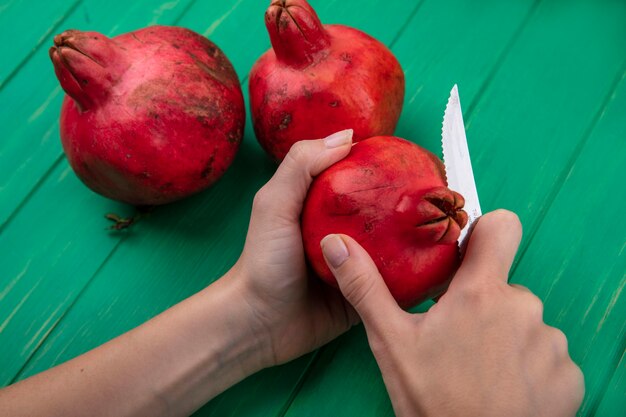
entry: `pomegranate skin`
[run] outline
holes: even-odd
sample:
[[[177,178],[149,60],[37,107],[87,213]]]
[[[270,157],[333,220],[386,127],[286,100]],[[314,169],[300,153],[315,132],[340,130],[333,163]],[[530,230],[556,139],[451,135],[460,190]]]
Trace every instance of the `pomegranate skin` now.
[[[406,308],[439,294],[446,288],[459,262],[457,240],[461,230],[467,224],[467,215],[462,209],[464,201],[462,196],[447,188],[444,167],[435,155],[413,143],[397,137],[382,136],[371,138],[354,145],[349,155],[320,174],[309,189],[302,216],[302,230],[305,252],[312,268],[325,282],[337,287],[337,282],[325,262],[319,242],[327,235],[336,233],[349,235],[362,245],[372,257],[393,296],[402,307]]]
[[[282,160],[295,142],[304,139],[321,138],[340,130],[351,128],[355,131],[353,140],[357,141],[379,135],[393,135],[403,106],[405,81],[402,69],[398,61],[385,45],[368,35],[354,28],[340,25],[322,25],[315,12],[305,0],[274,0],[265,15],[266,24],[273,46],[261,56],[251,70],[249,80],[250,101],[253,124],[257,139],[266,152],[278,161]]]
[[[159,205],[177,200],[203,190],[220,178],[232,162],[239,147],[244,129],[245,109],[240,84],[233,67],[222,51],[209,40],[187,29],[176,27],[154,26],[110,38],[95,32],[68,31],[56,36],[50,54],[58,78],[67,95],[61,108],[60,129],[62,144],[70,164],[80,179],[92,190],[109,198],[139,206]]]

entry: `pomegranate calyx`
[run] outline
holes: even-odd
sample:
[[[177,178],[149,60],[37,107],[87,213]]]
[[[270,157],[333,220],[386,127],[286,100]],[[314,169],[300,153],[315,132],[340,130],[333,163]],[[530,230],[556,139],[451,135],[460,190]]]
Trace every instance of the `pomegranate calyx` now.
[[[97,64],[103,67],[105,66],[91,55],[79,47],[76,42],[76,39],[73,35],[78,32],[74,30],[69,30],[55,36],[53,41],[54,43],[54,48],[59,49],[64,48],[68,48],[82,55],[91,60]]]
[[[54,36],[54,44],[49,51],[57,76],[65,92],[72,97],[82,111],[86,111],[97,103],[104,101],[113,87],[129,67],[125,51],[109,38],[97,32],[86,32],[75,30],[68,30]]]
[[[420,220],[415,226],[419,236],[428,240],[444,244],[452,243],[458,239],[460,232],[467,223],[467,213],[462,209],[464,205],[464,200],[461,195],[444,187],[439,187],[426,193],[418,204],[417,209],[420,216]]]
[[[330,38],[312,7],[304,0],[273,0],[265,14],[266,25],[274,51],[278,60],[285,64],[294,68],[303,68],[315,62],[315,55],[330,46]]]

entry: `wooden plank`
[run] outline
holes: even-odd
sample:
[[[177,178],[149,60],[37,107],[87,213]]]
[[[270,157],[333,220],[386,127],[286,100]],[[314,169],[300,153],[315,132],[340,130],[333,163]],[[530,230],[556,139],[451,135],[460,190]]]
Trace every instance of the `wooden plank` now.
[[[478,101],[485,85],[489,82],[493,73],[510,51],[511,46],[536,10],[538,1],[512,2],[492,5],[487,9],[465,0],[454,0],[443,5],[439,2],[427,1],[417,18],[413,20],[393,50],[404,65],[407,82],[405,102],[397,133],[401,137],[407,138],[441,156],[441,125],[444,111],[452,85],[458,84],[465,118],[470,117],[472,104]],[[470,137],[470,148],[477,141]]]
[[[0,281],[0,385],[8,384],[77,297],[92,273],[100,266],[102,259],[97,254],[107,255],[124,237],[106,233],[99,209],[128,211],[125,207],[107,201],[92,193],[76,193],[84,186],[73,176],[69,167],[64,164],[50,176],[46,184],[51,194],[34,196],[32,205],[27,205],[16,219],[15,226],[7,228],[0,239],[0,251],[2,255]],[[91,231],[89,238],[85,239],[83,234]],[[74,199],[65,197],[74,193]],[[86,210],[91,205],[92,211]]]
[[[484,209],[506,207],[519,213],[527,231],[526,240],[551,202],[549,198],[558,189],[585,139],[621,75],[626,47],[626,2],[599,2],[578,0],[565,3],[556,0],[541,3],[536,18],[532,20],[496,75],[490,82],[467,121],[466,126],[474,150],[472,157],[479,168],[475,174]]]
[[[616,370],[609,384],[595,415],[597,417],[622,417],[626,408],[626,353],[624,353]]]
[[[626,346],[626,280],[626,225],[607,214],[607,207],[623,207],[626,203],[626,189],[623,185],[626,156],[624,141],[626,134],[626,123],[623,110],[626,105],[626,70],[622,75],[622,82],[611,98],[599,121],[574,164],[549,211],[541,220],[541,224],[513,277],[514,281],[523,283],[540,296],[545,302],[545,321],[562,329],[568,337],[572,356],[584,371],[587,392],[579,415],[593,416]]]
[[[1,16],[7,13],[13,8],[20,4],[26,0],[7,0],[0,4],[0,16]]]
[[[87,246],[82,249],[94,265],[74,267],[76,252],[69,257],[49,246],[48,259],[57,258],[58,270],[42,279],[46,285],[63,271],[77,278],[67,286],[77,289],[89,282],[95,271],[99,273],[81,298],[71,297],[66,301],[53,293],[38,293],[44,284],[36,288],[24,305],[24,310],[38,294],[38,303],[45,303],[55,309],[55,319],[33,312],[32,316],[13,317],[11,321],[17,326],[34,321],[41,327],[34,344],[42,347],[21,374],[20,378],[76,355],[144,321],[158,312],[208,284],[233,263],[240,251],[247,226],[251,199],[255,191],[269,178],[275,167],[264,155],[248,129],[244,144],[235,164],[215,188],[186,201],[158,210],[146,222],[138,224],[122,245],[116,247],[117,241],[104,233],[105,237],[115,241],[98,247]],[[68,235],[65,221],[51,226],[49,217],[61,216],[61,208],[54,207],[45,214],[39,212],[48,199],[63,196],[64,203],[72,205],[71,219],[90,217],[101,227],[106,226],[99,214],[121,207],[89,193],[74,177],[63,159],[5,229],[0,242],[9,249],[27,223],[40,233],[70,242],[98,241],[103,232],[96,227],[78,225]],[[233,35],[250,16],[250,10],[261,16],[266,5],[240,5],[229,14],[230,5],[216,14],[216,20],[207,27],[206,3],[195,3],[180,23],[202,32],[213,26],[211,36],[231,56],[236,57],[240,39]],[[233,408],[233,401],[252,386],[273,398],[265,407],[279,409],[306,364],[305,360],[267,373],[282,381],[268,384],[262,376],[253,378],[218,399],[202,412],[226,416]],[[246,47],[257,51],[244,56],[250,62],[268,46],[261,17]],[[377,13],[387,21],[398,19],[396,26],[400,27],[414,6],[398,0],[398,4],[384,13]],[[14,350],[20,347],[20,328],[16,327],[12,333],[0,333],[0,341],[13,339]],[[331,10],[340,18],[350,13],[350,5],[338,2]],[[15,260],[15,275],[20,273],[19,267],[30,260],[29,255],[22,255],[23,260]],[[252,410],[258,397],[251,397],[248,403],[242,403],[238,409]],[[19,301],[25,293],[10,289],[10,297]],[[25,272],[23,289],[37,277]],[[103,268],[97,269],[94,263],[107,261],[111,250],[116,250]],[[101,302],[87,303],[85,311],[82,302],[96,296]],[[82,202],[73,197],[89,195],[91,200]],[[237,66],[252,63],[232,58]],[[93,323],[85,323],[84,317],[98,317]],[[58,322],[67,309],[73,305],[72,312]],[[271,394],[276,389],[284,391],[282,397]],[[3,355],[8,360],[16,356],[12,351]],[[57,189],[54,181],[65,173]],[[37,259],[35,263],[45,265],[50,261]],[[38,240],[30,241],[37,251]],[[395,35],[392,31],[385,36],[390,39]],[[42,346],[42,340],[49,335],[49,339]],[[190,269],[180,270],[181,263]],[[130,255],[137,249],[141,254]],[[58,323],[58,330],[52,330]]]
[[[0,232],[17,209],[30,194],[34,187],[41,184],[42,177],[50,173],[53,165],[58,164],[62,151],[58,136],[58,119],[63,93],[55,76],[47,51],[56,33],[69,28],[87,28],[111,35],[157,23],[172,24],[193,0],[177,0],[161,4],[146,0],[130,2],[119,0],[104,2],[93,0],[84,0],[52,31],[46,31],[35,52],[0,91],[0,101],[9,111],[0,112],[0,124],[6,134],[0,142]],[[39,7],[29,3],[28,10]],[[220,7],[215,7],[215,13],[220,12]],[[23,25],[23,19],[16,19]],[[54,4],[60,2],[40,2]]]
[[[48,194],[34,195],[32,204],[24,207],[14,226],[0,230],[0,251],[5,254],[0,263],[0,386],[10,382],[78,295],[91,276],[120,241],[121,236],[111,235],[104,231],[106,225],[101,216],[108,211],[130,212],[127,207],[104,199],[86,190],[63,160],[50,169],[50,176],[42,183]],[[166,9],[151,2],[136,2],[134,7],[126,8],[126,14],[121,12],[122,2],[116,3],[86,2],[90,14],[79,9],[64,22],[69,27],[84,27],[89,24],[85,16],[99,16],[91,27],[104,32],[115,29],[122,31],[155,22],[173,22],[189,2],[171,2]],[[50,125],[43,138],[28,136],[34,133],[26,129],[26,137],[18,137],[27,143],[42,140],[46,142],[34,147],[39,151],[38,156],[49,158],[41,152],[57,149],[62,152],[55,124],[60,103],[49,103],[40,84],[28,82],[33,74],[42,72],[42,65],[36,66],[38,60],[34,59],[23,70],[28,72],[25,79],[19,74],[0,94],[10,93],[12,89],[21,87],[32,100],[33,105],[43,102],[55,110],[44,117]],[[22,149],[12,162],[39,161],[29,150],[33,148],[21,143]],[[14,122],[2,127],[8,132],[19,128]],[[0,145],[15,145],[16,135]],[[14,191],[0,187],[0,197]],[[31,173],[33,181],[42,173]],[[30,185],[27,177],[21,187]],[[4,158],[0,170],[7,168]],[[6,156],[2,146],[1,159]],[[19,187],[19,175],[14,184]],[[66,195],[72,195],[74,199],[65,199]],[[20,117],[14,116],[19,125]],[[73,222],[80,222],[78,229]],[[10,112],[2,112],[2,118]],[[43,67],[51,70],[48,63]]]
[[[323,348],[319,360],[312,366],[302,387],[286,412],[285,416],[311,417],[340,415],[345,416],[394,416],[393,410],[378,367],[369,347],[363,326],[358,326]]]
[[[437,22],[446,22],[441,31],[459,28],[456,37],[433,29],[428,40],[449,36],[449,43],[436,45],[442,51],[451,51],[449,61],[441,62],[435,48],[423,63],[418,63],[417,71],[407,70],[408,79],[419,79],[414,100],[410,93],[400,131],[415,134],[412,138],[432,149],[438,149],[440,137],[438,124],[451,83],[458,80],[466,113],[466,123],[478,186],[484,209],[488,211],[504,205],[518,212],[528,228],[533,229],[548,207],[541,205],[561,184],[552,180],[568,170],[587,138],[615,85],[616,75],[621,75],[621,62],[626,45],[626,30],[624,4],[615,2],[602,4],[586,1],[560,2],[541,2],[531,14],[523,31],[514,31],[510,42],[501,40],[515,29],[501,21],[511,3],[502,4],[497,13],[492,5],[488,11],[476,8],[470,10],[448,6],[435,15],[439,5],[428,13],[421,11],[418,17],[427,16]],[[371,394],[371,384],[380,384],[369,360],[353,361],[348,354],[345,360],[327,360],[323,352],[318,366],[311,369],[312,380],[306,380],[286,416],[312,415],[312,411],[326,406],[336,414],[349,413],[356,415],[393,415],[386,398]],[[494,71],[485,64],[482,80],[476,72],[476,61],[492,47],[497,57]],[[546,306],[549,318],[550,311],[568,303],[568,293],[555,291]],[[344,388],[338,396],[336,379],[341,375],[349,376],[351,401],[342,401],[347,394]],[[499,23],[508,29],[500,37],[495,30],[490,38],[480,31]],[[615,275],[624,269],[619,262],[616,269],[603,278],[609,280],[607,291],[615,291]],[[610,327],[605,340],[597,346],[598,350],[612,349],[608,339],[616,336],[617,327]],[[397,45],[416,44],[419,40],[407,30]],[[572,272],[573,287],[585,287],[586,275]],[[602,252],[595,252],[587,258],[584,252],[575,255],[592,264]],[[610,217],[595,218],[604,227],[613,227],[614,223]],[[613,367],[612,361],[600,359],[596,362],[604,371]],[[468,19],[472,25],[450,22],[458,10],[461,19]],[[570,204],[568,217],[577,214],[577,207]],[[598,258],[608,265],[613,265],[613,257]],[[438,99],[429,85],[439,85]],[[505,54],[498,54],[499,46],[506,43]],[[428,72],[430,65],[438,65],[439,71]],[[572,318],[566,329],[576,325],[576,317]],[[451,39],[459,39],[463,46],[456,46]],[[614,172],[614,178],[620,179],[624,176]],[[607,306],[603,298],[597,306]],[[573,346],[575,360],[579,348]],[[617,233],[615,238],[623,238],[624,233]],[[551,241],[560,248],[564,243]],[[409,28],[421,26],[413,22]],[[573,343],[583,344],[582,338]],[[462,75],[470,68],[470,75]]]
[[[3,64],[0,68],[0,90],[25,62],[30,59],[46,39],[54,33],[62,22],[79,6],[81,0],[75,0],[64,2],[52,1],[40,3],[37,8],[33,8],[32,2],[22,0],[8,3],[0,7],[0,38],[8,41],[3,52]]]

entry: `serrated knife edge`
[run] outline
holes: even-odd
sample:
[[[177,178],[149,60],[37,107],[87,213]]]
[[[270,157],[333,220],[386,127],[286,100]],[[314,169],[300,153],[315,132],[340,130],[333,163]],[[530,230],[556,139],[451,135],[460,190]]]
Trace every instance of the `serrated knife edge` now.
[[[468,223],[461,233],[458,240],[460,246],[464,245],[464,241],[471,226],[482,214],[474,178],[462,115],[457,85],[455,84],[452,89],[447,103],[442,124],[442,143],[443,157],[447,180],[449,188],[460,193],[465,198],[465,210],[468,215]]]

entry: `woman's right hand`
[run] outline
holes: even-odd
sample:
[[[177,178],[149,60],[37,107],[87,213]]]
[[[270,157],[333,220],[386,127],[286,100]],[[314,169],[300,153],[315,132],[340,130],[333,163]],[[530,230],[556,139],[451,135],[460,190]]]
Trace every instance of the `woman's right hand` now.
[[[501,210],[482,216],[471,237],[466,255],[448,290],[427,313],[411,314],[400,309],[389,292],[369,255],[350,237],[343,235],[329,235],[322,242],[323,251],[344,295],[361,317],[366,329],[369,342],[380,368],[395,411],[398,417],[429,416],[534,416],[573,416],[580,405],[584,394],[584,380],[580,369],[570,358],[565,335],[559,330],[543,323],[543,303],[525,287],[507,284],[509,271],[521,239],[521,226],[515,214]]]

